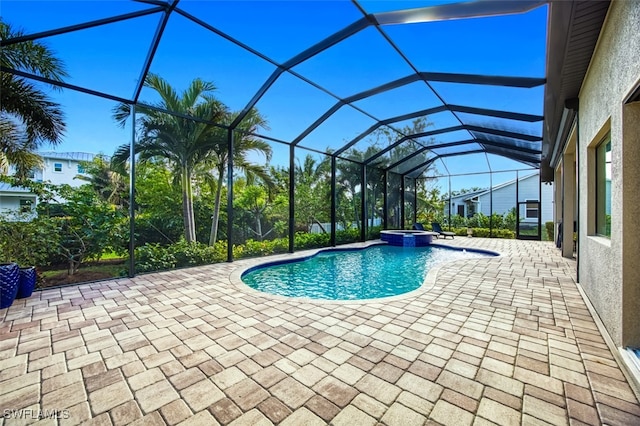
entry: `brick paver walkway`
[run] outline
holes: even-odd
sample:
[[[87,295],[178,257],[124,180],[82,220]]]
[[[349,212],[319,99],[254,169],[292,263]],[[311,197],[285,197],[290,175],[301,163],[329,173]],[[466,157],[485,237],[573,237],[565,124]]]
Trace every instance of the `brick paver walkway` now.
[[[39,292],[0,313],[0,425],[34,423],[33,413],[51,417],[51,410],[58,410],[60,424],[157,424],[246,425],[269,424],[399,425],[640,424],[640,406],[595,324],[574,282],[575,263],[561,258],[551,243],[457,238],[446,243],[497,250],[505,256],[448,263],[431,272],[423,288],[407,296],[363,302],[310,302],[260,294],[238,283],[236,268],[244,268],[252,262],[240,261]],[[19,414],[30,417],[19,421],[11,416]],[[57,424],[47,417],[39,424]]]

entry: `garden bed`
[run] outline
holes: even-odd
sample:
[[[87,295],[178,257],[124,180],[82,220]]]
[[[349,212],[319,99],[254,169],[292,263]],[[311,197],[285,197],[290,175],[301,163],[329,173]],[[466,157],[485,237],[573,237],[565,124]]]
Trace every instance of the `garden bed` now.
[[[124,260],[119,259],[117,260],[111,260],[96,262],[82,266],[72,275],[68,275],[66,265],[58,265],[51,267],[45,268],[41,271],[39,270],[38,288],[45,288],[78,283],[88,282],[114,278],[121,276],[126,267]]]

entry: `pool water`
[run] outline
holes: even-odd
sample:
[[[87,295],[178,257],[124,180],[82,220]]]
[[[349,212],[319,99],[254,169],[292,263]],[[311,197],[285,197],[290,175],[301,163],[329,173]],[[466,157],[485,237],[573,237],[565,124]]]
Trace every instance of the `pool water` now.
[[[245,283],[256,290],[284,296],[334,300],[352,300],[378,298],[402,294],[420,288],[430,268],[440,263],[454,260],[493,256],[493,254],[429,246],[425,247],[401,247],[385,245],[376,245],[364,249],[344,250],[327,250],[305,259],[255,267],[244,273],[242,279]]]

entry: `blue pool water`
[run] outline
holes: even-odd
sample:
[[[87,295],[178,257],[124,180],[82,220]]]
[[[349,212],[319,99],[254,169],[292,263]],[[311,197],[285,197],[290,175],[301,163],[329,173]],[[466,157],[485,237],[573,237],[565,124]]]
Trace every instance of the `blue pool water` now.
[[[432,246],[422,247],[401,247],[385,245],[376,245],[365,249],[345,250],[330,250],[322,251],[309,258],[283,263],[267,264],[250,269],[243,274],[242,280],[252,288],[269,293],[286,296],[334,300],[352,300],[378,298],[402,294],[420,288],[429,269],[437,264],[453,260],[494,256],[488,252],[464,251]]]

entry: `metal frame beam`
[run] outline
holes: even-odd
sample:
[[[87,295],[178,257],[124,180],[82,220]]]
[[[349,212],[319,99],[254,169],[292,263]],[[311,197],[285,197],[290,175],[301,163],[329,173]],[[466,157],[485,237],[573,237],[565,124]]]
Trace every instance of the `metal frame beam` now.
[[[159,6],[148,9],[91,21],[73,25],[35,33],[3,40],[0,40],[0,47],[4,47],[19,43],[38,40],[39,39],[68,33],[123,21],[153,14],[165,11],[169,7],[169,3],[164,6]]]
[[[366,165],[370,164],[377,159],[398,146],[407,140],[412,139],[446,133],[465,130],[473,132],[473,131],[524,140],[527,141],[541,141],[539,137],[525,134],[502,130],[470,125],[462,125],[446,128],[433,130],[428,132],[424,132],[405,136],[383,149],[379,151],[364,162]],[[476,138],[475,141],[481,144],[489,141],[482,139]],[[520,147],[513,147],[517,150],[520,150]],[[526,150],[528,148],[522,148],[522,150]],[[506,145],[504,148],[508,148]]]
[[[349,37],[372,25],[374,21],[369,17],[364,17],[339,31],[331,35],[290,59],[273,72],[249,102],[237,116],[230,126],[234,130],[279,77],[284,72],[294,67],[316,55]]]
[[[496,1],[474,1],[440,5],[395,11],[378,13],[373,14],[380,25],[388,25],[427,22],[434,22],[447,20],[491,16],[496,16],[519,13],[524,13],[547,3],[547,1],[539,0],[525,0],[517,1],[500,0]]]
[[[162,19],[159,22],[146,58],[132,98],[133,102],[137,102],[147,77],[154,57],[170,16],[172,12],[176,7],[179,1],[180,0],[174,0],[168,8],[165,8]]]
[[[490,85],[524,88],[531,88],[545,84],[545,78],[515,77],[449,73],[441,73],[419,72],[358,93],[340,100],[292,141],[295,146],[343,106],[370,97],[422,80],[426,82],[432,81],[467,84]],[[430,113],[439,112],[448,110],[478,114],[485,110],[484,115],[488,115],[526,121],[540,121],[543,117],[527,114],[522,114],[468,107],[443,104],[445,105],[432,108]],[[342,152],[351,146],[351,142],[338,151]],[[389,124],[394,121],[381,120],[377,123]]]

